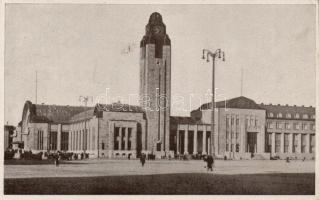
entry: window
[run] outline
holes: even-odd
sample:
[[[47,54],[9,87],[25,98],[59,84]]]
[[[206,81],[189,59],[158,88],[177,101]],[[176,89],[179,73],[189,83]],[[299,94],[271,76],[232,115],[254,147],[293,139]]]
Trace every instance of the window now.
[[[302,130],[308,130],[308,125],[306,123],[302,123]]]
[[[245,121],[245,125],[248,126],[249,124],[249,118],[250,117],[246,116]]]
[[[291,118],[291,114],[289,113],[287,113],[286,116],[286,118]]]
[[[314,153],[315,151],[315,134],[311,134],[310,137],[310,142],[309,151],[310,153]]]
[[[101,144],[102,147],[101,148],[103,151],[105,148],[105,143],[103,141]]]
[[[255,122],[255,127],[259,126],[258,125],[258,119],[256,117]]]
[[[282,118],[282,113],[278,113],[277,117],[280,118]]]
[[[234,117],[232,115],[231,120],[231,125],[235,124],[234,123]]]
[[[308,135],[304,134],[301,134],[301,153],[305,153],[306,145],[306,136]]]
[[[37,135],[37,150],[43,150],[43,130],[38,130]]]
[[[230,151],[229,150],[229,145],[230,144],[226,143],[226,152]]]
[[[273,113],[270,112],[268,115],[269,117],[273,117]]]
[[[285,129],[290,129],[290,123],[286,122],[285,125]]]
[[[63,151],[67,151],[68,149],[69,135],[69,133],[67,132],[62,132],[61,135],[61,150]]]
[[[284,153],[288,153],[289,141],[289,135],[290,134],[286,133],[284,135]]]
[[[128,150],[131,150],[131,138],[132,132],[132,128],[128,128],[128,142],[127,140],[128,144]]]
[[[311,130],[315,130],[315,124],[311,124],[310,127]]]
[[[299,128],[299,123],[294,123],[294,128],[295,130],[299,130],[300,126]]]
[[[295,153],[296,153],[296,149],[298,148],[298,143],[297,134],[293,134],[293,148],[292,152]]]
[[[282,128],[282,123],[280,122],[276,122],[276,128],[278,129],[282,129],[283,127]]]
[[[230,138],[229,133],[228,129],[227,131],[226,129],[226,140],[228,140]]]
[[[239,138],[239,132],[236,132],[236,140],[240,139]]]
[[[239,147],[240,147],[238,143],[236,145],[236,152],[239,152]]]
[[[239,123],[239,116],[237,116],[236,119],[236,124],[238,127]]]
[[[91,146],[92,150],[95,150],[95,127],[92,127],[92,139],[93,143],[92,141],[92,148]]]
[[[310,117],[306,114],[304,114],[303,117],[303,119],[308,119]]]
[[[228,128],[229,124],[229,116],[227,114],[226,119],[226,125]]]
[[[251,127],[253,124],[254,126],[254,119],[251,115],[250,122]]]
[[[234,138],[234,133],[235,132],[231,131],[231,138]]]
[[[281,134],[280,133],[276,133],[275,136],[275,151],[276,153],[280,152],[280,144]]]
[[[49,141],[49,150],[57,150],[57,132],[50,132]]]
[[[312,115],[311,118],[314,119],[315,119],[315,115]]]
[[[268,122],[267,124],[268,128],[273,129],[274,127],[274,123],[272,122]]]
[[[114,127],[114,150],[119,150],[119,127]]]
[[[296,113],[295,116],[296,119],[300,119],[298,118],[300,117],[298,113]]]

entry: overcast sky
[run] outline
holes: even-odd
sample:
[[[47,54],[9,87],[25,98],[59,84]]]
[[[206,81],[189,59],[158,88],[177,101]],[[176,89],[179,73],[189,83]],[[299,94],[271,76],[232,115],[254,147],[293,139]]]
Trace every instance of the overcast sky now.
[[[243,86],[243,95],[254,100],[258,103],[309,105],[315,106],[315,5],[119,5],[61,5],[10,4],[6,6],[5,21],[5,119],[15,126],[21,119],[23,106],[26,100],[35,101],[35,71],[38,70],[38,103],[70,105],[81,105],[77,98],[81,95],[97,96],[104,93],[106,88],[110,88],[108,94],[112,101],[128,102],[127,94],[135,94],[130,104],[137,104],[137,96],[139,88],[139,43],[145,31],[145,27],[152,12],[156,11],[162,14],[172,46],[172,99],[180,95],[189,100],[189,94],[193,95],[191,102],[186,101],[184,110],[176,107],[172,107],[172,115],[189,115],[188,107],[195,110],[200,104],[199,100],[211,87],[211,64],[201,60],[203,48],[211,49],[222,48],[226,54],[226,62],[216,61],[216,74],[217,100],[240,96],[241,67],[244,71]],[[120,52],[129,44],[135,44],[136,48],[127,55]]]

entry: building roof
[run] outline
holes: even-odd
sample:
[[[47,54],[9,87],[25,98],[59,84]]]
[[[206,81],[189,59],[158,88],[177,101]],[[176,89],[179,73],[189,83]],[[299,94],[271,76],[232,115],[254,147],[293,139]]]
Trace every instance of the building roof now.
[[[88,110],[87,111],[81,112],[71,117],[69,120],[70,123],[81,121],[89,119],[93,117],[94,115],[94,108]]]
[[[109,104],[98,104],[96,105],[94,110],[95,112],[99,111],[114,112],[129,112],[140,113],[144,113],[144,110],[140,106],[125,104],[123,104],[119,102],[115,103]]]
[[[185,116],[170,116],[170,124],[189,124],[193,125],[198,124],[204,124],[201,120],[197,120],[191,117]]]
[[[31,103],[33,102],[27,101],[24,107],[23,116],[21,117],[25,117],[26,112],[29,108],[30,112],[30,122],[41,123],[41,122],[48,123],[48,122],[53,123],[67,123],[71,118],[73,116],[87,110],[93,109],[93,107],[75,106],[69,106],[57,105],[35,104]]]
[[[214,105],[218,108],[222,108],[224,107],[229,108],[248,109],[258,109],[265,110],[257,104],[253,100],[243,96],[239,96],[241,97],[238,97],[230,99],[223,101],[216,102],[216,105]],[[206,110],[211,109],[211,101],[210,103],[206,103],[200,106],[197,110]]]
[[[314,114],[315,116],[315,107],[310,106],[310,107],[299,106],[279,105],[281,104],[276,105],[268,104],[269,105],[263,104],[259,104],[259,106],[265,109],[266,109],[267,114],[267,118],[277,118],[290,119],[305,120],[303,117],[304,114],[308,115],[309,120],[314,120],[314,117],[313,119],[311,118]],[[299,118],[296,118],[296,114],[298,113],[299,114]],[[278,117],[279,115],[277,114],[281,113],[282,115],[282,117]],[[291,114],[291,118],[288,117],[287,114]],[[273,115],[273,117],[272,117],[268,114],[272,113]]]

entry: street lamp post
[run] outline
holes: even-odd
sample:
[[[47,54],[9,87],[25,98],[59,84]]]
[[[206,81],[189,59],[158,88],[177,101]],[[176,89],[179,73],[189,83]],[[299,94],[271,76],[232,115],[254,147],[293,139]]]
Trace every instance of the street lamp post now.
[[[210,56],[212,59],[212,100],[211,105],[212,103],[211,110],[211,125],[210,148],[209,153],[210,155],[214,155],[215,152],[213,151],[215,150],[214,139],[215,116],[214,117],[215,111],[215,60],[216,58],[221,59],[223,60],[221,61],[225,61],[225,52],[220,49],[217,49],[214,53],[207,49],[203,49],[203,54],[202,59],[206,59],[207,63],[208,62],[210,61],[209,58]],[[206,54],[206,58],[205,57]]]

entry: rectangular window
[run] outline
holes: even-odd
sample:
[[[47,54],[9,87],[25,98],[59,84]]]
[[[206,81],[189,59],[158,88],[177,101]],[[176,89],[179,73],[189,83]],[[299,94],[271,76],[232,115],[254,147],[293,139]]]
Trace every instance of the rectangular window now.
[[[238,127],[239,123],[239,116],[236,116],[236,124]]]
[[[103,151],[105,148],[105,143],[103,141],[101,144],[102,147],[101,148]]]
[[[240,139],[239,138],[239,132],[236,132],[236,140]]]
[[[284,135],[284,153],[288,153],[289,143],[289,135],[290,134],[286,133]]]
[[[293,134],[293,148],[292,152],[295,153],[296,153],[296,151],[298,147],[298,143],[297,134]]]
[[[119,150],[119,127],[114,127],[114,150]]]
[[[226,143],[226,152],[230,151],[229,150],[229,145],[230,144]]]
[[[42,130],[38,130],[37,135],[37,150],[43,150],[43,131]]]
[[[236,144],[236,152],[239,152],[239,146],[240,148],[239,144]]]
[[[92,150],[95,150],[95,127],[92,127]]]
[[[280,152],[280,144],[281,140],[280,142],[281,136],[281,134],[280,133],[276,133],[275,136],[275,152],[278,153]]]
[[[132,128],[128,128],[128,150],[131,150],[131,138],[132,132]]]
[[[255,122],[255,127],[259,126],[258,125],[258,119],[256,117]]]
[[[61,150],[63,151],[67,151],[68,149],[69,135],[69,133],[67,132],[62,132],[61,135]]]
[[[294,124],[294,129],[297,130],[299,130],[299,124],[297,123]]]
[[[285,123],[285,129],[290,129],[290,124],[289,123]]]
[[[231,125],[235,124],[234,123],[234,117],[232,115],[231,120]]]
[[[49,143],[49,150],[57,150],[57,132],[50,132]]]
[[[305,153],[306,145],[306,136],[308,135],[304,134],[301,134],[301,153]]]

